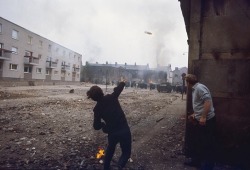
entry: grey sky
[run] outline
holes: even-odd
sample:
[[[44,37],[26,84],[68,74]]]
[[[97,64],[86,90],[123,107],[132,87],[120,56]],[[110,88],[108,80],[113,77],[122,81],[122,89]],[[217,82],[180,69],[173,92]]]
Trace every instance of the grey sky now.
[[[165,65],[171,64],[173,68],[187,66],[187,55],[182,54],[188,51],[187,38],[184,22],[178,0],[0,0],[0,16],[25,28],[79,53],[83,55],[83,65],[86,61],[93,62],[106,63],[106,61],[113,64],[116,62],[120,64],[124,63],[131,64],[135,63],[142,65],[148,64],[152,68],[158,64]],[[153,35],[145,34],[145,31],[153,32]]]

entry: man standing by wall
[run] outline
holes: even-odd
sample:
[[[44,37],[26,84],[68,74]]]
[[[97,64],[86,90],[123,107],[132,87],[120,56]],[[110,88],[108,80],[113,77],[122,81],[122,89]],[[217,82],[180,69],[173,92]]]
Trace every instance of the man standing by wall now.
[[[186,165],[193,166],[200,166],[202,170],[206,170],[213,169],[214,160],[215,138],[215,130],[216,122],[214,109],[211,95],[209,89],[204,85],[198,82],[196,76],[188,73],[185,77],[186,82],[189,89],[192,89],[192,99],[193,113],[188,116],[189,123],[192,123],[192,138],[193,136],[192,145],[194,146],[193,153],[191,156],[192,159],[185,163]]]

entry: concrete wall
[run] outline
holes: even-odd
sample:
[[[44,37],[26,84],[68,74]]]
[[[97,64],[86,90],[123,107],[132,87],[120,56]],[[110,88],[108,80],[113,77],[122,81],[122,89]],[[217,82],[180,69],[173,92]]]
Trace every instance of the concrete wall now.
[[[189,48],[188,73],[196,74],[200,82],[208,86],[212,94],[217,118],[218,142],[219,146],[218,155],[218,159],[232,163],[241,164],[245,166],[249,166],[250,144],[250,73],[250,1],[246,0],[181,0],[181,6],[187,28]],[[192,112],[191,96],[189,90],[187,104],[187,114]],[[187,128],[186,141],[190,139],[188,126]],[[188,148],[192,147],[190,143],[186,142]]]

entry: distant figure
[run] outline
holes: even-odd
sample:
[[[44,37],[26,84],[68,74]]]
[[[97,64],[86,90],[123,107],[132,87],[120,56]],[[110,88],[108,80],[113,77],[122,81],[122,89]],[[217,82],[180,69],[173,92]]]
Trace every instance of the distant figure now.
[[[122,109],[118,100],[119,96],[123,90],[125,85],[124,80],[118,84],[118,86],[114,88],[114,92],[112,94],[108,94],[104,96],[104,94],[101,88],[97,86],[92,86],[88,92],[87,90],[87,96],[93,100],[97,102],[97,103],[93,110],[94,112],[94,119],[93,126],[96,131],[102,129],[104,133],[108,133],[108,145],[106,149],[104,163],[104,170],[110,170],[110,163],[112,159],[117,144],[119,143],[122,151],[122,155],[119,159],[118,164],[119,169],[122,169],[126,164],[131,154],[131,133],[124,113]]]
[[[216,119],[214,110],[212,98],[209,90],[206,86],[198,82],[196,76],[188,73],[185,77],[186,82],[188,87],[192,89],[192,97],[193,113],[188,116],[189,122],[192,123],[192,135],[193,141],[192,145],[195,147],[193,152],[192,159],[184,164],[192,166],[200,166],[202,170],[212,170],[214,165],[215,135]]]

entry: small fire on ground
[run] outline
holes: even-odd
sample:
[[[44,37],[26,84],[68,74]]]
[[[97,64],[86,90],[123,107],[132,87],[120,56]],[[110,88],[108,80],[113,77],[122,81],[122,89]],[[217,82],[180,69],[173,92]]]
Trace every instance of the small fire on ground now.
[[[105,154],[104,155],[105,150],[101,147],[98,148],[98,153],[96,154],[96,158],[99,159],[101,159]]]

